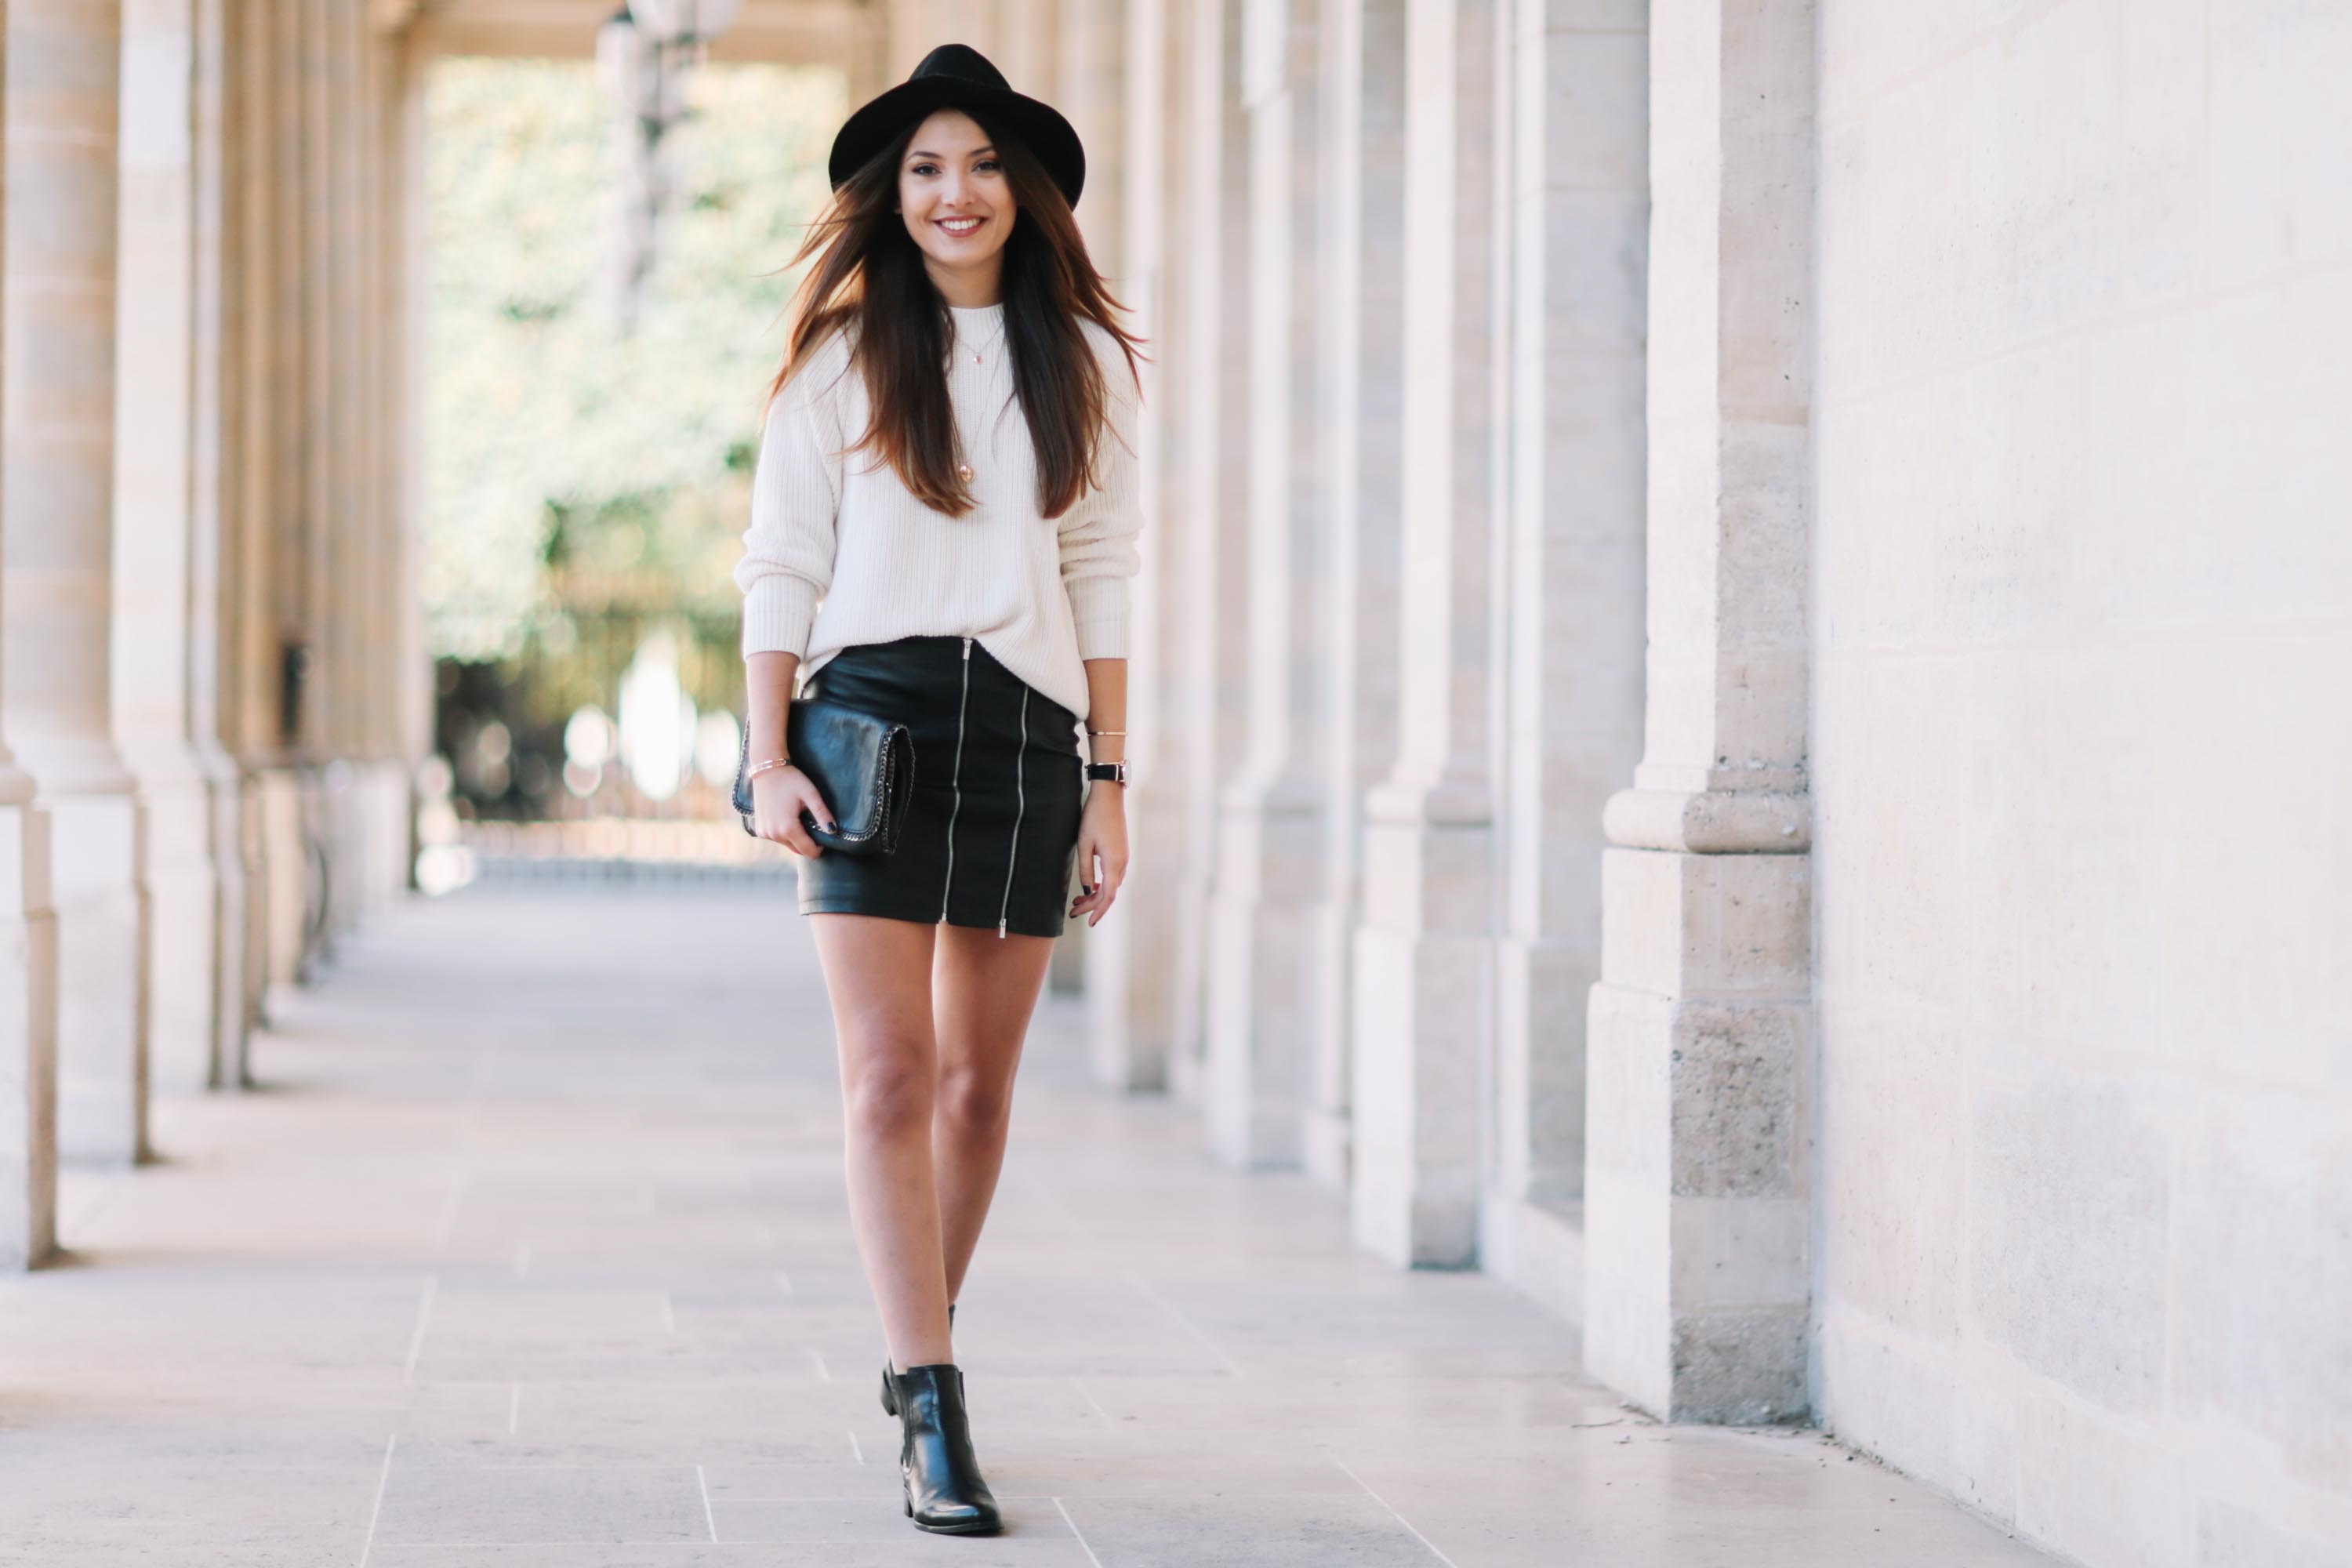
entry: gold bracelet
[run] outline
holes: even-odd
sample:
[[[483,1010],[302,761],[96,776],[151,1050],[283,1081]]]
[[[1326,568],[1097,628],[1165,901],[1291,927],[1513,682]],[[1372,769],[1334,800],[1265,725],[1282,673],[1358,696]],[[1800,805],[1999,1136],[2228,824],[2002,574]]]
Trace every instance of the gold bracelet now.
[[[1102,731],[1090,729],[1085,731],[1088,736],[1115,736],[1125,737],[1128,732],[1122,730],[1118,731]]]
[[[793,764],[790,757],[780,757],[761,762],[749,768],[746,774],[747,780],[765,771]]]

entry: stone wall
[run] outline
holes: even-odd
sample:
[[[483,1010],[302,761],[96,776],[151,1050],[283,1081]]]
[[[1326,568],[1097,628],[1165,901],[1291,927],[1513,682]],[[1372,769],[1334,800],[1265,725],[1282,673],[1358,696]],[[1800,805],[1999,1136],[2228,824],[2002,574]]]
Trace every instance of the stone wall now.
[[[2352,138],[2352,9],[2287,2],[1902,5],[1826,0],[1820,19],[1813,746],[1819,1079],[1813,1405],[1826,1426],[2089,1563],[2340,1563],[2352,1512],[2352,1090],[2344,982],[2352,939],[2352,533],[2345,495],[2352,481],[2352,217],[2341,151]]]

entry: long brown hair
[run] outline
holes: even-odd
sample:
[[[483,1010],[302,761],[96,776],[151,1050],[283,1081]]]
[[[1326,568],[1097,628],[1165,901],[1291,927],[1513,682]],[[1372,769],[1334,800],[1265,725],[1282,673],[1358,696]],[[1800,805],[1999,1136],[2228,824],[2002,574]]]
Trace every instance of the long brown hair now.
[[[830,331],[851,328],[873,415],[848,451],[875,447],[911,493],[935,510],[960,517],[978,504],[955,471],[960,444],[945,375],[951,317],[896,205],[899,165],[918,125],[912,123],[840,186],[787,266],[823,252],[793,293],[788,353],[768,392],[771,403]],[[1059,517],[1092,485],[1109,402],[1101,367],[1079,323],[1090,319],[1112,335],[1134,376],[1138,339],[1119,326],[1110,312],[1127,309],[1109,294],[1088,256],[1069,205],[1056,183],[1017,139],[975,114],[991,137],[1018,209],[1004,247],[1000,294],[1015,390],[1032,436],[1042,517]]]

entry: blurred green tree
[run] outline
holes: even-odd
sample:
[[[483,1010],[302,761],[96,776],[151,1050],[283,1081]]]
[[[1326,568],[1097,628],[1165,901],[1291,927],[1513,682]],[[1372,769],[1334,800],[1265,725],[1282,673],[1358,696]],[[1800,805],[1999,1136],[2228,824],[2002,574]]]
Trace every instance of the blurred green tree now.
[[[426,92],[425,364],[420,576],[430,650],[438,658],[505,665],[512,675],[572,656],[584,616],[640,622],[675,612],[717,637],[738,604],[730,572],[740,546],[761,397],[782,351],[782,310],[797,276],[780,271],[827,192],[823,164],[832,132],[847,111],[841,74],[820,68],[723,64],[697,73],[693,113],[668,139],[677,183],[647,310],[633,333],[621,331],[607,287],[616,171],[608,110],[587,62],[457,58],[433,66]],[[537,681],[552,705],[598,683],[593,671]],[[706,657],[694,662],[740,687],[740,671]],[[697,691],[706,707],[731,698]]]

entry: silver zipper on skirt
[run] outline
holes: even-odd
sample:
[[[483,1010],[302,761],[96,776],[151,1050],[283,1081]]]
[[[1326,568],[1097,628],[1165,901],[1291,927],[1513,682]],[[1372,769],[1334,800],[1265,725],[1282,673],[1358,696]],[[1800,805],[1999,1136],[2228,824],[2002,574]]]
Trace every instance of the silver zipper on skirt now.
[[[960,807],[960,767],[964,731],[965,708],[969,687],[969,669],[971,638],[966,636],[962,640],[962,670],[959,706],[958,737],[951,783],[952,795],[950,815],[947,831],[947,866],[940,920],[943,922],[947,920],[949,899],[951,889],[953,858],[953,828]]]
[[[1013,867],[1017,858],[1018,838],[1022,817],[1025,808],[1025,795],[1023,763],[1025,758],[1027,689],[1024,683],[1022,697],[1019,741],[1016,747],[1016,817],[1013,826],[1003,894],[1001,900],[999,930],[1000,939],[1006,935],[1009,899],[1013,879]]]

